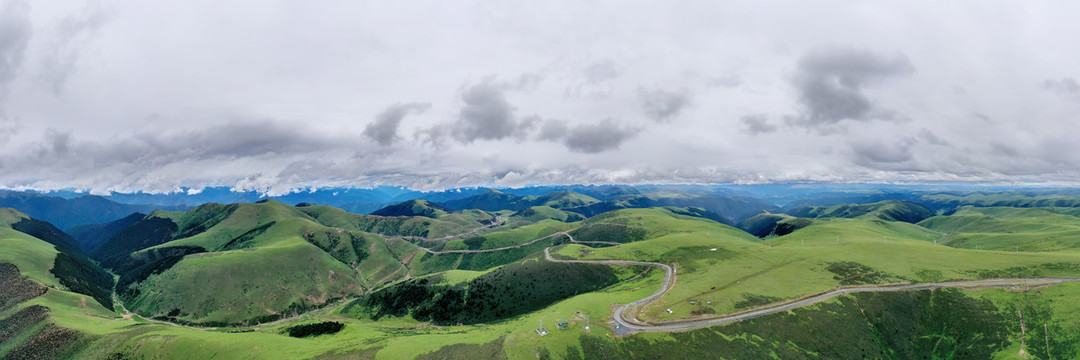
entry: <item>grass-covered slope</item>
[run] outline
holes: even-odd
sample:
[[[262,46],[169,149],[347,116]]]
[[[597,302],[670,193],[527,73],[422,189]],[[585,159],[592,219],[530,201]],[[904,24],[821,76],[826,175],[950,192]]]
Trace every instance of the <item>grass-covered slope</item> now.
[[[121,276],[118,292],[128,308],[143,315],[177,322],[210,325],[224,325],[263,322],[297,314],[361,292],[362,287],[353,268],[367,257],[368,239],[362,234],[326,227],[293,207],[273,201],[256,203],[198,208],[187,213],[170,215],[179,226],[174,234],[187,234],[188,229],[205,229],[200,232],[137,251],[128,256],[131,264]]]
[[[966,193],[937,193],[922,195],[916,201],[931,209],[952,209],[964,206],[989,207],[1080,207],[1080,196],[1061,194],[1044,194],[1017,192],[968,192]]]
[[[1003,253],[958,249],[933,243],[944,235],[913,224],[869,218],[847,219],[842,218],[816,219],[809,225],[786,235],[760,242],[752,235],[721,224],[665,216],[651,209],[635,212],[617,212],[605,221],[622,221],[632,224],[642,217],[649,231],[643,239],[615,247],[589,248],[572,244],[556,252],[561,256],[595,259],[629,259],[675,263],[678,267],[678,285],[654,303],[644,308],[641,318],[645,320],[667,320],[735,311],[738,303],[750,298],[788,299],[825,290],[842,284],[848,278],[864,278],[876,282],[911,281],[915,282],[1007,276],[1013,274],[1048,276],[1062,275],[1073,276],[1080,275],[1080,259],[1071,253]]]
[[[401,317],[408,316],[421,321],[430,321],[437,324],[471,324],[497,321],[540,309],[556,301],[578,294],[596,290],[613,284],[620,279],[613,268],[601,265],[557,263],[533,259],[496,268],[468,282],[455,285],[439,285],[439,276],[408,280],[356,300],[343,308],[342,313],[355,317],[378,319],[386,316]]]
[[[946,234],[939,242],[951,246],[965,248],[976,248],[989,250],[1050,251],[1076,248],[1080,246],[1080,208],[1026,208],[1004,207],[975,207],[968,206],[959,209],[949,215],[937,216],[921,221],[919,225]]]
[[[38,282],[79,293],[89,295],[104,306],[111,307],[112,299],[113,277],[96,264],[87,259],[75,245],[71,238],[47,222],[34,219],[12,209],[0,209],[0,262],[8,262],[21,269]]]
[[[642,194],[631,194],[615,196],[605,201],[567,209],[582,214],[588,217],[619,209],[661,207],[669,206],[674,207],[698,207],[719,214],[724,220],[719,222],[727,224],[733,224],[765,211],[775,211],[779,208],[760,199],[747,197],[722,195],[702,192],[658,191]]]
[[[509,223],[513,224],[518,222],[525,223],[533,223],[549,219],[564,222],[573,222],[585,220],[585,217],[579,214],[554,208],[549,206],[534,206],[514,213],[509,218]]]
[[[453,212],[447,212],[440,210],[432,210],[431,213],[437,217],[419,216],[398,216],[364,215],[352,213],[333,207],[327,206],[314,205],[296,208],[323,225],[390,236],[408,236],[437,238],[464,233],[491,224],[496,215],[478,210],[469,210]]]
[[[931,211],[915,203],[897,200],[889,200],[874,203],[853,205],[847,204],[824,207],[805,207],[792,210],[787,213],[792,216],[807,218],[875,218],[888,221],[899,221],[911,223],[916,223],[934,215]]]
[[[0,227],[0,314],[0,359],[73,358],[81,343],[94,339],[92,335],[60,325],[53,319],[54,307],[59,298],[74,303],[83,317],[98,316],[104,318],[115,315],[107,310],[112,308],[111,293],[113,277],[81,255],[67,250],[60,250],[53,244],[10,228]]]
[[[0,227],[10,228],[34,237],[56,246],[59,250],[71,252],[77,254],[85,254],[82,250],[71,236],[65,233],[58,228],[47,222],[35,219],[17,210],[10,208],[0,208]]]
[[[443,215],[452,211],[452,210],[430,202],[426,200],[411,200],[385,207],[375,211],[371,215],[384,216],[405,216],[409,217],[416,216],[421,216],[431,218],[438,218]]]

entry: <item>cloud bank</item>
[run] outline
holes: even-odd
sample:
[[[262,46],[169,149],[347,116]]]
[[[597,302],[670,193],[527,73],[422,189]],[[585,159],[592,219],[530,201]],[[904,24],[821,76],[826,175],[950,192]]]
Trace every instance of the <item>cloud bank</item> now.
[[[354,4],[184,1],[157,3],[117,0],[89,5],[11,0],[0,4],[0,188],[41,189],[79,188],[94,191],[163,191],[216,185],[271,192],[326,186],[404,185],[420,189],[565,183],[760,183],[794,181],[887,182],[965,181],[1080,185],[1080,146],[1072,141],[1080,100],[1075,66],[1080,56],[1068,34],[1080,31],[1066,4],[984,4],[975,13],[965,4],[876,3],[868,5],[775,2],[666,4],[631,1],[616,7],[576,2],[496,3],[461,1],[420,4],[398,3],[372,8]]]

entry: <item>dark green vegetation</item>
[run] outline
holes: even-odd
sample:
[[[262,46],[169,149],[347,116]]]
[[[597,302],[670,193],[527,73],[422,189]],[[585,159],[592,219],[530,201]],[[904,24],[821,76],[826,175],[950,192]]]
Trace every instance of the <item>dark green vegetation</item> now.
[[[540,309],[562,299],[602,288],[618,282],[618,278],[610,267],[600,265],[556,263],[537,260],[529,260],[500,267],[463,285],[451,286],[437,285],[437,279],[427,278],[408,280],[354,301],[342,309],[342,313],[355,317],[366,316],[376,320],[386,316],[402,317],[409,316],[421,321],[430,321],[437,324],[473,324],[497,321]]]
[[[118,220],[102,224],[87,224],[74,226],[66,230],[76,241],[81,248],[88,253],[93,253],[95,249],[108,240],[145,217],[147,215],[140,213],[133,213],[130,215]]]
[[[112,298],[114,282],[113,276],[89,260],[84,257],[66,252],[61,252],[56,255],[53,267],[50,271],[58,279],[60,283],[74,292],[90,296],[105,308],[111,308],[113,303]]]
[[[834,279],[838,281],[841,285],[853,285],[870,284],[885,283],[899,279],[896,276],[881,272],[860,263],[846,261],[844,262],[834,262],[827,265],[826,269],[834,274]]]
[[[153,246],[159,245],[172,240],[179,227],[170,219],[151,215],[139,220],[128,227],[120,231],[96,248],[91,256],[95,259],[101,261],[102,265],[115,271],[120,272],[132,267],[130,263],[130,253]]]
[[[814,220],[803,218],[799,218],[784,214],[778,214],[764,213],[752,217],[745,220],[738,225],[739,228],[751,234],[760,238],[768,238],[786,235],[812,224]]]
[[[73,238],[51,224],[50,223],[34,219],[23,213],[14,209],[8,208],[0,208],[0,226],[7,227],[20,232],[44,241],[55,246],[59,250],[79,254],[83,254],[83,252]]]
[[[503,349],[505,338],[504,337],[482,345],[466,344],[457,344],[444,347],[437,351],[419,356],[417,359],[426,360],[462,360],[485,359],[506,359]]]
[[[788,313],[780,313],[724,326],[678,333],[631,337],[615,341],[591,336],[580,336],[581,349],[567,349],[567,358],[602,359],[641,359],[654,358],[677,359],[705,358],[746,359],[768,358],[795,359],[988,359],[996,352],[1006,348],[1013,323],[1007,314],[1008,310],[999,308],[989,301],[976,299],[955,290],[891,293],[864,293]],[[1054,358],[1072,358],[1076,353],[1062,352],[1067,356]]]
[[[286,332],[290,337],[301,338],[338,333],[346,326],[339,322],[318,322],[320,323],[298,325],[287,328]]]

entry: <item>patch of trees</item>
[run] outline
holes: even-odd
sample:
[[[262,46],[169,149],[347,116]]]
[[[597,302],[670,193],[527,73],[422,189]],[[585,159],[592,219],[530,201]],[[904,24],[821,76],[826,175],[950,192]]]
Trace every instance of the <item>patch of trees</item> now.
[[[572,264],[541,261],[525,261],[504,266],[481,276],[465,284],[454,286],[437,285],[425,278],[409,280],[354,301],[346,306],[343,313],[358,317],[367,316],[376,320],[385,316],[399,317],[409,315],[418,320],[447,325],[485,323],[512,317],[540,309],[560,300],[579,294],[594,291],[615,283],[619,280],[610,267],[593,264]]]
[[[111,310],[113,309],[112,297],[114,282],[114,277],[103,269],[82,256],[71,254],[67,252],[61,252],[56,255],[51,272],[57,278],[59,282],[72,291],[90,296],[105,308]]]
[[[855,262],[846,261],[842,262],[837,262],[829,263],[826,269],[834,274],[834,278],[842,285],[874,284],[887,282],[899,278],[894,275],[878,271],[868,266]]]
[[[294,326],[287,328],[285,332],[291,337],[301,338],[336,333],[342,330],[345,325],[339,322],[319,322],[321,323],[307,324]]]
[[[136,251],[165,243],[173,239],[173,235],[179,230],[178,225],[169,219],[154,217],[147,217],[124,229],[101,245],[93,252],[91,257],[100,261],[102,266],[121,273],[124,268],[130,267],[130,254]]]
[[[758,307],[777,302],[784,299],[776,297],[753,294],[743,294],[743,299],[735,302],[734,305],[735,310],[739,310]]]
[[[74,253],[72,254],[84,255],[83,251],[72,237],[59,229],[50,223],[32,218],[24,218],[19,221],[11,224],[12,229],[19,231],[54,245],[60,251]]]

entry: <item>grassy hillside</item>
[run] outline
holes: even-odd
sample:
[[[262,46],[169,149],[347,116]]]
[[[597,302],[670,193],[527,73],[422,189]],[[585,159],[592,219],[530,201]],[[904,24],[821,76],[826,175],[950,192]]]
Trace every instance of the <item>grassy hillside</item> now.
[[[586,206],[576,207],[568,210],[580,213],[588,217],[619,209],[661,207],[667,206],[678,207],[698,207],[718,214],[725,220],[720,222],[728,224],[733,224],[765,211],[774,211],[780,209],[775,206],[760,199],[747,197],[718,195],[710,193],[698,192],[668,191],[658,191],[642,194],[631,194],[615,196],[606,201],[596,203]]]
[[[65,233],[58,228],[47,222],[32,218],[30,216],[11,208],[0,208],[0,227],[9,228],[26,234],[42,240],[55,246],[60,250],[82,255],[83,251],[71,236]]]
[[[112,307],[111,294],[113,277],[79,254],[60,250],[54,245],[25,233],[9,228],[0,227],[0,273],[0,358],[8,359],[41,358],[68,358],[78,351],[81,344],[94,338],[88,334],[58,325],[52,318],[53,308],[42,304],[49,304],[58,298],[73,301],[81,310],[79,317],[99,316],[105,319],[113,314],[103,306]]]
[[[922,195],[916,201],[932,209],[951,209],[969,205],[979,207],[1080,207],[1080,196],[1059,194],[1031,194],[1020,192],[997,192],[993,193],[973,192],[971,193],[939,193]]]
[[[439,285],[438,279],[424,278],[405,281],[356,300],[342,308],[342,313],[352,317],[378,319],[387,316],[399,317],[410,316],[417,320],[447,325],[460,323],[471,324],[496,321],[516,316],[545,307],[556,301],[581,293],[590,292],[613,284],[620,279],[612,268],[600,265],[555,263],[532,259],[511,264],[483,274],[467,282],[454,285]],[[625,278],[631,272],[623,272]]]
[[[444,207],[437,205],[426,200],[411,200],[385,207],[375,211],[371,215],[384,216],[420,216],[432,218],[438,218],[452,211]]]
[[[313,205],[297,209],[323,225],[390,236],[408,236],[438,238],[464,233],[489,224],[494,220],[495,215],[486,212],[473,210],[448,213],[440,210],[436,214],[436,218],[424,216],[393,216],[365,215],[350,213],[334,207]]]
[[[124,273],[118,291],[128,308],[143,315],[184,323],[215,325],[264,322],[294,315],[362,292],[354,267],[367,258],[368,239],[363,234],[323,226],[296,208],[273,201],[259,203],[201,207],[177,217],[177,234],[185,234],[197,229],[206,229],[191,236],[180,238],[134,252],[129,258],[137,265]]]
[[[0,255],[0,262],[9,263],[25,271],[25,275],[40,283],[91,296],[103,306],[112,306],[111,296],[114,278],[96,264],[88,260],[74,244],[71,238],[47,222],[34,219],[12,209],[0,209],[0,249],[4,249]],[[11,228],[5,228],[10,222]]]
[[[572,223],[549,218],[518,227],[504,226],[471,236],[440,241],[386,237],[362,231],[362,219],[396,219],[350,214],[318,206],[298,208],[271,201],[191,214],[161,211],[156,216],[177,225],[174,234],[201,227],[200,232],[136,251],[129,256],[136,268],[121,276],[124,304],[144,315],[197,324],[252,324],[324,306],[334,307],[272,324],[215,330],[193,329],[149,322],[138,315],[119,316],[88,297],[67,291],[51,270],[58,253],[53,246],[12,229],[0,228],[0,260],[18,267],[0,265],[0,289],[16,288],[31,297],[0,297],[0,358],[41,354],[64,358],[217,358],[234,359],[374,358],[379,359],[438,358],[697,358],[719,353],[732,358],[873,358],[896,359],[921,358],[1077,358],[1080,284],[969,291],[945,290],[846,295],[811,306],[728,325],[677,333],[642,333],[616,339],[608,325],[613,307],[653,294],[664,273],[636,268],[554,263],[539,260],[540,251],[551,245],[554,257],[659,261],[676,266],[675,286],[639,314],[641,321],[660,321],[713,316],[826,290],[844,284],[935,281],[1014,276],[1080,276],[1080,259],[1075,251],[1013,252],[956,248],[942,245],[951,234],[979,224],[964,218],[936,229],[869,216],[852,218],[782,219],[775,224],[805,219],[805,226],[767,240],[678,208],[624,209]],[[430,254],[417,245],[443,250],[485,250],[519,245],[558,231],[573,231],[579,239],[622,242],[619,246],[595,247],[567,243],[558,237],[499,252]],[[1006,223],[1040,217],[1013,209],[981,209],[981,213],[956,212],[960,216],[987,216]],[[1041,224],[1063,226],[1072,212],[1068,209],[1043,209]],[[1048,228],[1028,225],[1009,228],[1016,234],[1041,234]],[[389,285],[355,301],[332,301]],[[465,225],[440,219],[420,218],[429,229],[433,223]],[[474,222],[489,213],[458,213]],[[542,324],[551,332],[542,338],[533,330]],[[568,322],[567,331],[555,328],[558,321]]]
[[[787,235],[760,242],[750,234],[713,222],[691,221],[687,219],[663,218],[654,213],[649,215],[659,224],[645,227],[656,229],[679,229],[674,232],[655,232],[638,241],[614,247],[593,249],[571,244],[558,251],[561,256],[600,259],[630,259],[678,263],[680,284],[659,300],[644,309],[642,319],[663,320],[734,311],[738,302],[757,297],[785,299],[825,290],[841,284],[846,277],[879,274],[880,281],[938,281],[952,279],[969,279],[1007,274],[1076,274],[1080,267],[1080,259],[1070,253],[1003,253],[957,249],[932,243],[943,235],[913,224],[872,219],[818,219],[808,226]],[[631,221],[656,210],[622,213],[617,217]]]
[[[1080,246],[1080,208],[1025,208],[1003,207],[969,207],[962,208],[947,216],[936,216],[922,221],[918,225],[944,233],[940,243],[955,247],[991,250],[1024,251],[1050,251],[1076,248]]]
[[[854,205],[847,204],[824,207],[805,207],[792,210],[787,212],[791,216],[807,218],[875,218],[888,221],[899,221],[915,223],[934,215],[931,211],[915,203],[897,200],[888,200],[874,203]]]
[[[512,224],[525,223],[533,223],[548,219],[565,222],[573,222],[585,220],[585,217],[579,214],[554,208],[547,206],[533,206],[512,214],[509,218],[508,222]]]

